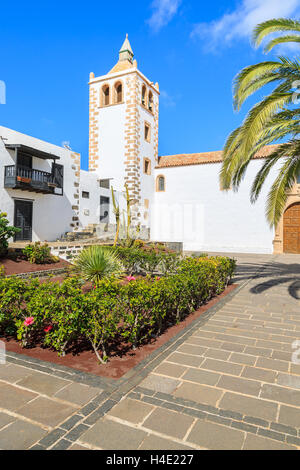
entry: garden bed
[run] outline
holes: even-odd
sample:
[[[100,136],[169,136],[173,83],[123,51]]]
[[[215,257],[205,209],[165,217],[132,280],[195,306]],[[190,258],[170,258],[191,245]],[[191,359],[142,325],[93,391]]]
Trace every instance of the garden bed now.
[[[0,259],[0,266],[2,265],[4,266],[5,274],[6,276],[23,274],[27,274],[34,273],[42,271],[56,271],[64,268],[66,269],[71,265],[66,261],[61,259],[58,263],[44,264],[32,264],[28,261],[20,257],[16,257],[15,259],[9,258]]]
[[[100,273],[90,259],[90,254],[95,254],[95,258],[101,266],[108,269],[107,277],[88,281],[88,276],[78,274],[60,281],[31,279],[27,280],[15,277],[0,277],[0,335],[8,340],[8,345],[27,355],[36,354],[39,358],[81,369],[101,375],[118,378],[196,318],[233,287],[228,288],[235,269],[235,260],[223,257],[178,258],[168,254],[163,255],[151,252],[148,256],[135,250],[118,253],[124,257],[126,278],[123,271],[117,271],[120,277],[112,273],[112,263],[116,261],[118,270],[121,262],[115,259],[115,255],[101,249],[94,249],[84,254],[93,273]],[[158,265],[164,270],[161,276],[155,275]],[[141,271],[142,265],[147,275],[133,274]]]
[[[65,357],[59,357],[55,351],[38,346],[28,349],[23,349],[15,339],[1,338],[6,344],[7,351],[14,352],[26,356],[56,364],[66,366],[80,371],[111,379],[118,379],[146,358],[152,353],[173,338],[180,332],[186,328],[208,310],[216,305],[221,300],[237,288],[237,285],[232,284],[227,287],[223,293],[213,298],[204,305],[184,319],[181,323],[172,326],[168,328],[158,337],[149,341],[148,343],[141,345],[135,350],[130,349],[130,345],[122,342],[111,355],[108,363],[99,365],[95,359],[95,355],[93,351],[82,344],[76,345],[76,348],[71,349]]]

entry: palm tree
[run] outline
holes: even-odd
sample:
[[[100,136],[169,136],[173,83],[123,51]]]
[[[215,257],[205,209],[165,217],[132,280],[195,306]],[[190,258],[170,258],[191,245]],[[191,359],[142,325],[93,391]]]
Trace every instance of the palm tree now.
[[[285,207],[289,190],[291,190],[300,171],[300,109],[295,90],[300,83],[300,62],[296,59],[292,60],[286,57],[280,57],[275,61],[267,61],[246,67],[236,77],[234,83],[234,109],[239,110],[246,99],[266,85],[274,84],[274,89],[250,110],[241,126],[234,130],[228,138],[224,148],[223,164],[220,174],[221,185],[226,190],[232,188],[237,191],[252,157],[266,145],[273,144],[284,139],[288,142],[274,146],[270,155],[266,158],[253,183],[251,190],[251,202],[255,202],[259,196],[266,179],[275,164],[282,163],[268,195],[266,207],[266,216],[271,226],[277,226]],[[273,19],[260,24],[255,28],[253,35],[253,43],[257,48],[265,38],[269,39],[263,51],[268,52],[278,45],[289,42],[300,43],[300,22],[289,19]],[[274,39],[268,38],[270,34],[289,32]]]

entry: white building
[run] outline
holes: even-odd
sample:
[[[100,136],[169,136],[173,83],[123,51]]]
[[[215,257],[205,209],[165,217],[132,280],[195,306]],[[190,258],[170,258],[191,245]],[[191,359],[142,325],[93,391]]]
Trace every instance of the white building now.
[[[55,240],[71,230],[79,227],[79,192],[80,170],[80,155],[64,148],[56,146],[0,126],[0,210],[7,213],[10,223],[21,229],[15,240],[50,241]]]
[[[132,200],[136,203],[132,209],[134,223],[149,229],[152,241],[182,242],[185,251],[201,251],[263,253],[300,252],[300,184],[296,184],[289,196],[285,213],[275,232],[268,227],[265,215],[265,200],[276,170],[269,177],[258,202],[254,206],[250,202],[250,189],[254,178],[263,161],[271,152],[272,146],[263,149],[250,163],[246,177],[238,193],[222,191],[219,185],[219,173],[222,162],[222,152],[214,152],[185,155],[158,156],[159,86],[143,75],[139,70],[127,36],[119,54],[119,60],[108,74],[97,77],[91,72],[89,84],[90,95],[89,128],[89,171],[80,170],[80,155],[70,151],[0,127],[0,147],[1,179],[5,186],[0,188],[0,209],[8,212],[10,220],[23,229],[18,238],[37,240],[55,240],[67,231],[79,231],[91,224],[114,223],[111,193],[111,186],[116,190],[116,198],[122,210],[125,206],[124,185],[127,184]]]

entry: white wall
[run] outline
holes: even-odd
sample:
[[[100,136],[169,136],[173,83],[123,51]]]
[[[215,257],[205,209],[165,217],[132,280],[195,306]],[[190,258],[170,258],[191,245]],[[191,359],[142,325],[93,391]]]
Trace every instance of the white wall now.
[[[257,203],[252,205],[249,197],[251,185],[258,170],[262,164],[262,160],[255,160],[250,163],[246,177],[237,193],[231,191],[227,192],[219,190],[219,173],[221,164],[204,164],[198,165],[156,169],[154,173],[166,175],[166,192],[155,192],[155,209],[151,219],[151,239],[161,241],[182,241],[184,245],[184,250],[228,252],[261,253],[272,253],[274,233],[268,226],[265,215],[265,206],[267,193],[273,173],[268,180]]]
[[[145,84],[148,93],[150,89],[146,82],[141,79],[141,77],[138,77],[139,89],[139,94],[138,98],[139,102],[139,116],[140,124],[139,122],[140,133],[139,138],[140,142],[139,151],[140,164],[141,186],[141,224],[147,227],[150,227],[150,217],[152,208],[155,183],[155,178],[154,176],[156,163],[155,154],[156,151],[155,146],[155,120],[153,114],[146,109],[141,104],[141,95],[142,85]],[[147,142],[144,137],[144,126],[146,120],[151,126],[151,137],[150,142]],[[144,158],[148,158],[151,162],[151,175],[144,174]],[[159,98],[158,94],[152,88],[153,98],[153,104],[154,108],[158,106]],[[149,199],[149,209],[144,207],[144,200]],[[146,214],[147,217],[143,216]]]
[[[80,180],[75,175],[77,170],[71,157],[72,152],[68,150],[20,133],[0,126],[0,135],[4,140],[0,139],[0,211],[7,212],[10,223],[13,224],[14,220],[14,199],[25,199],[33,201],[33,226],[32,235],[33,241],[54,241],[66,232],[72,231],[71,223],[73,223],[72,217],[76,215],[72,208],[76,203],[74,196],[76,189],[74,183]],[[4,167],[7,165],[15,165],[14,152],[6,149],[4,144],[23,144],[59,156],[58,163],[64,166],[64,192],[63,196],[31,192],[13,189],[4,189]],[[52,161],[47,161],[33,157],[33,168],[50,172]]]
[[[117,191],[124,187],[124,172],[125,150],[125,105],[126,98],[123,103],[110,105],[105,107],[100,107],[100,94],[102,87],[106,84],[110,86],[110,99],[113,104],[113,92],[115,83],[121,81],[123,85],[123,96],[126,97],[127,92],[128,88],[126,81],[126,76],[119,76],[117,73],[100,77],[100,81],[96,81],[89,86],[96,91],[98,103],[97,131],[99,135],[98,143],[99,167],[98,177],[100,174],[102,179],[113,178],[112,184]]]
[[[90,224],[100,224],[100,197],[103,196],[110,198],[110,204],[108,209],[109,215],[109,224],[115,224],[115,218],[113,210],[112,197],[111,189],[108,189],[100,187],[100,177],[94,172],[90,172],[82,170],[81,169],[80,176],[80,226],[85,228]],[[124,192],[115,191],[115,197],[117,204],[120,204],[120,209],[122,212],[125,208],[126,202],[123,196]],[[84,191],[89,192],[89,198],[82,198],[82,192]],[[85,211],[89,211],[89,215],[85,215]]]

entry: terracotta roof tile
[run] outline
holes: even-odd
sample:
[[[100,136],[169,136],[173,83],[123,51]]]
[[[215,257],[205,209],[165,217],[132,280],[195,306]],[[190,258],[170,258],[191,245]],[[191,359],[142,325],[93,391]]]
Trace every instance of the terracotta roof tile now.
[[[222,162],[223,151],[215,151],[213,152],[209,152],[189,154],[184,154],[164,156],[159,157],[159,161],[156,168],[162,168],[182,166],[196,165],[214,163],[218,163]],[[271,145],[265,147],[258,152],[254,157],[256,159],[260,159],[265,158],[271,154],[278,145]]]

